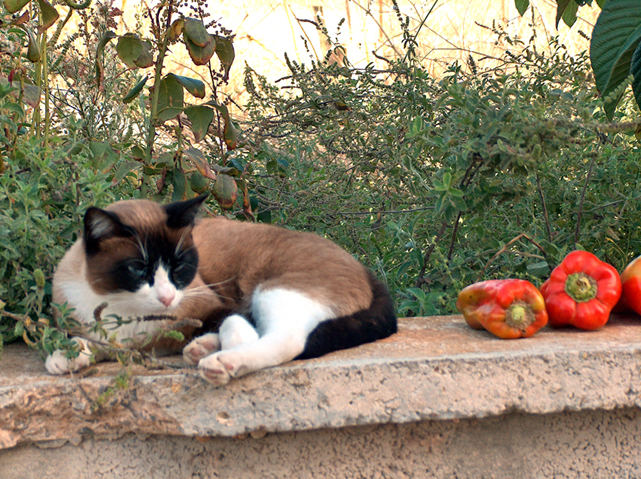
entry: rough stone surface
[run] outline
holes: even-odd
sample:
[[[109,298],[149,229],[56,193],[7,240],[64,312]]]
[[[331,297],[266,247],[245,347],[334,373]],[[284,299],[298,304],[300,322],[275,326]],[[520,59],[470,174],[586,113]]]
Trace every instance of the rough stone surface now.
[[[552,414],[567,411],[604,410],[639,407],[641,397],[641,319],[614,318],[602,331],[545,330],[531,338],[506,342],[467,327],[460,316],[402,319],[399,334],[377,343],[335,353],[314,360],[298,361],[250,375],[221,388],[214,388],[199,378],[193,369],[146,371],[134,368],[129,387],[111,395],[102,407],[96,408],[96,399],[113,384],[113,376],[120,366],[113,364],[98,365],[82,377],[53,377],[46,374],[39,355],[19,345],[9,345],[0,358],[0,449],[32,443],[59,446],[67,441],[85,448],[109,438],[116,438],[133,433],[167,436],[207,437],[234,436],[246,433],[287,432],[338,427],[412,423],[419,421],[466,419],[472,425],[475,419],[509,414]],[[635,428],[640,420],[634,411]],[[88,436],[93,442],[81,443]]]
[[[584,479],[641,478],[641,410],[628,408],[611,411],[568,412],[546,415],[511,414],[492,418],[377,425],[270,434],[260,437],[198,439],[172,436],[137,436],[129,434],[116,441],[88,437],[78,445],[67,444],[56,448],[25,445],[0,451],[0,478],[5,479],[197,479],[226,478],[230,479],[333,478],[414,478],[475,479],[486,478],[509,479]]]

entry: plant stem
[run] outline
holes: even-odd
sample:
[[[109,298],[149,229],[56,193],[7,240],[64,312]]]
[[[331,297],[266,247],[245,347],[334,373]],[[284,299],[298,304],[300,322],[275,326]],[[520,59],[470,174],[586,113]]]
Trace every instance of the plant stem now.
[[[153,88],[150,101],[151,109],[149,119],[149,128],[147,134],[146,156],[145,160],[148,162],[151,160],[156,132],[156,125],[158,113],[158,102],[163,65],[169,41],[169,27],[165,28],[163,32],[159,23],[158,27],[159,31],[159,35],[162,35],[162,40],[154,68],[155,72]],[[170,4],[167,16],[167,25],[171,25],[172,7]]]

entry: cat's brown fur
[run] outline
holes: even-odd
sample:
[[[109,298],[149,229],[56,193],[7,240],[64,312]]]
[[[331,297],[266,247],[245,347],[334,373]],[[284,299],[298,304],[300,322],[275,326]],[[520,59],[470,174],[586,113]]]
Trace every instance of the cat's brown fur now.
[[[147,200],[119,201],[102,210],[90,207],[85,216],[85,235],[71,247],[58,266],[53,283],[53,302],[61,304],[67,302],[77,311],[73,314],[80,323],[89,326],[94,322],[93,311],[103,300],[111,303],[105,313],[137,318],[162,311],[177,318],[195,318],[204,321],[206,330],[215,331],[222,320],[220,334],[206,334],[192,341],[183,353],[187,362],[198,363],[204,378],[215,384],[223,384],[233,377],[298,357],[312,357],[384,337],[396,331],[396,320],[388,290],[363,265],[334,243],[311,233],[297,232],[269,225],[238,222],[219,217],[193,221],[204,196],[196,199],[163,206]],[[167,321],[133,321],[117,327],[118,340],[128,340],[139,347]],[[69,362],[58,350],[47,359],[47,370],[58,374],[88,365],[88,354]],[[177,352],[183,344],[161,340],[150,345]],[[85,340],[76,338],[86,353],[88,347]],[[194,332],[192,327],[182,330],[188,337]]]

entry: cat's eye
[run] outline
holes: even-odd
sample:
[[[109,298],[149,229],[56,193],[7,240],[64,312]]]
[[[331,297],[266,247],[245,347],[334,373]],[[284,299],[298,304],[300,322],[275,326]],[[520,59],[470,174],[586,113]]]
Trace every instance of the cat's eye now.
[[[131,263],[127,265],[127,268],[128,272],[134,276],[139,277],[143,277],[146,273],[144,264],[140,262],[134,262],[136,263]]]

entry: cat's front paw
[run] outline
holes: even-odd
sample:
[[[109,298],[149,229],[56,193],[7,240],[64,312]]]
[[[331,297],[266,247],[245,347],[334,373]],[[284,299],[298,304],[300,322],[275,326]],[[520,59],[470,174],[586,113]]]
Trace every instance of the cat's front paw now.
[[[199,363],[199,361],[212,353],[220,349],[220,342],[218,334],[214,333],[209,333],[198,337],[191,341],[183,350],[183,358],[185,362],[191,365],[195,365]]]
[[[65,352],[61,350],[57,350],[46,358],[45,365],[46,369],[50,374],[57,375],[65,374],[71,372],[75,372],[90,365],[91,361],[90,355],[82,352],[75,358],[71,359],[67,358]]]
[[[250,371],[244,365],[241,354],[235,351],[222,351],[210,355],[200,360],[198,366],[201,376],[210,383],[216,386],[224,385],[229,382],[231,378],[240,376]]]

